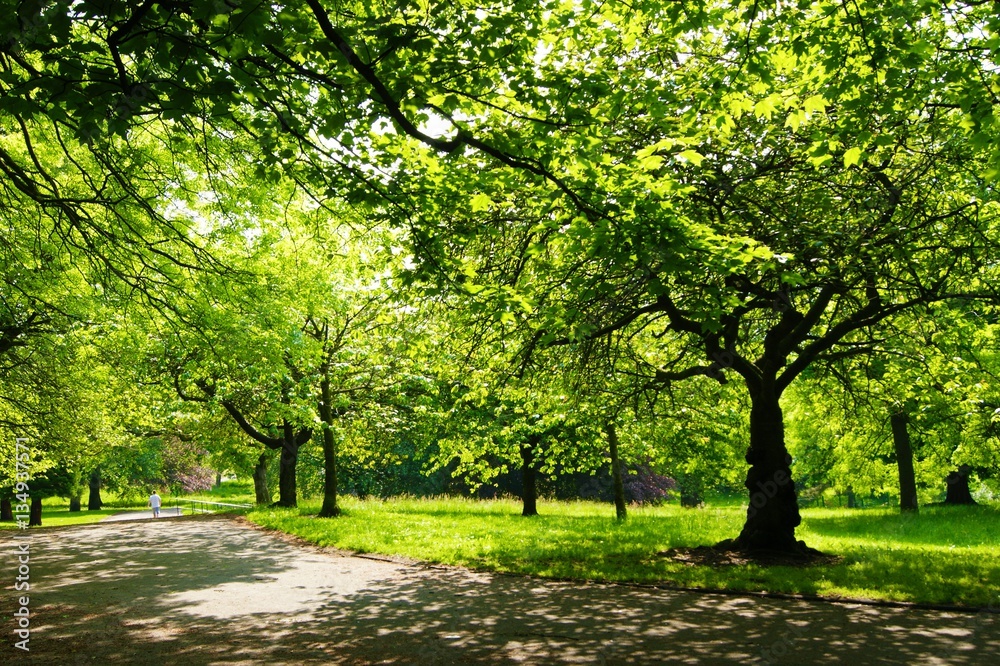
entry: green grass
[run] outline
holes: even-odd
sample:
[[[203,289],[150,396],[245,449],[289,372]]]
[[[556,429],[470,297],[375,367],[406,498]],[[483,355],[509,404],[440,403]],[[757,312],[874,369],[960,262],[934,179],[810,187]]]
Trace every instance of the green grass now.
[[[1000,580],[1000,511],[995,507],[934,507],[922,509],[919,516],[902,516],[890,509],[855,510],[822,508],[804,509],[798,536],[817,549],[844,557],[840,564],[803,567],[746,565],[714,567],[685,565],[656,554],[669,548],[710,544],[738,534],[746,510],[732,506],[683,509],[675,505],[631,510],[629,519],[621,524],[615,521],[613,507],[590,502],[542,502],[538,518],[522,519],[517,501],[478,501],[458,499],[404,499],[359,501],[347,496],[342,501],[344,515],[337,519],[317,519],[319,502],[304,502],[298,510],[258,508],[247,515],[255,523],[294,534],[314,543],[359,552],[403,556],[424,561],[467,566],[476,569],[558,578],[667,584],[673,586],[808,594],[834,598],[860,598],[977,606],[997,605]]]
[[[119,513],[128,509],[116,508],[104,509],[97,511],[89,511],[85,509],[78,512],[69,512],[68,504],[56,505],[48,507],[43,504],[42,519],[42,528],[55,527],[62,527],[72,525],[96,523],[109,516]],[[18,529],[16,521],[2,521],[0,525],[0,529]],[[30,529],[38,529],[36,526]]]
[[[185,499],[231,503],[240,503],[255,504],[255,495],[252,481],[224,481],[220,485],[205,492],[190,494],[178,495],[177,499]],[[164,499],[174,499],[173,495],[165,494]]]
[[[145,497],[138,499],[131,499],[119,497],[107,491],[102,491],[105,508],[99,511],[89,511],[85,508],[79,512],[68,512],[68,501],[61,498],[48,498],[43,501],[42,528],[95,523],[109,516],[126,511],[147,509]],[[190,499],[230,503],[254,503],[253,482],[229,481],[204,493],[174,496],[165,491],[161,493],[165,509],[174,506],[173,499]],[[0,529],[18,529],[15,521],[2,521],[0,525]],[[84,508],[86,505],[86,497],[84,497]]]

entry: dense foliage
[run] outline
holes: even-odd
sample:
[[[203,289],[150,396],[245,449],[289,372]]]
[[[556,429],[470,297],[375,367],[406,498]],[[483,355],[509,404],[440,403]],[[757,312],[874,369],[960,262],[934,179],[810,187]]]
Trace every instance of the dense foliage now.
[[[795,537],[802,482],[816,489],[898,491],[904,510],[940,496],[948,471],[979,485],[1000,472],[995,381],[1000,207],[994,184],[1000,172],[1000,17],[984,2],[631,2],[561,1],[337,3],[0,1],[0,273],[0,442],[2,483],[14,480],[13,439],[32,439],[31,470],[69,469],[75,495],[99,469],[119,489],[159,483],[202,488],[209,468],[254,476],[259,501],[270,499],[267,468],[278,465],[278,503],[294,507],[300,488],[323,494],[322,517],[339,515],[338,493],[471,492],[517,471],[526,495],[539,474],[553,483],[609,470],[636,502],[662,499],[669,489],[691,506],[712,489],[746,487],[746,523],[729,548],[809,553]]]

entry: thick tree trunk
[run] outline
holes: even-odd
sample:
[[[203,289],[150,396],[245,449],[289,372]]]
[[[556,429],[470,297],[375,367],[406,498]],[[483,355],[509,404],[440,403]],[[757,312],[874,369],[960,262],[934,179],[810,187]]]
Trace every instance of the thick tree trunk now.
[[[29,526],[42,526],[42,498],[34,495],[31,500],[29,515]]]
[[[625,520],[627,517],[627,512],[621,466],[618,454],[618,440],[615,423],[608,423],[605,427],[609,445],[611,460],[611,469],[617,520]]]
[[[0,520],[5,521],[11,521],[15,520],[13,512],[13,505],[11,499],[7,498],[3,498],[0,502]]]
[[[283,427],[283,435],[279,474],[279,499],[277,506],[292,508],[297,507],[296,472],[298,446],[296,442],[292,425],[286,422]]]
[[[221,472],[216,472],[214,487],[217,488],[221,486],[222,480],[222,476]]]
[[[534,456],[536,440],[529,437],[529,443],[520,445],[520,453],[522,460],[522,499],[523,505],[522,516],[538,516],[537,505],[537,471],[534,464]]]
[[[268,460],[267,452],[262,452],[254,469],[253,476],[256,503],[259,505],[266,505],[271,503],[272,499],[270,488],[268,486],[267,472]]]
[[[103,506],[103,502],[100,495],[101,481],[101,475],[100,468],[95,468],[90,475],[89,486],[88,510],[101,510]]]
[[[857,499],[852,486],[848,486],[846,490],[847,508],[857,508]]]
[[[80,512],[82,503],[82,491],[78,491],[76,494],[70,497],[69,508],[69,512]]]
[[[750,443],[745,460],[751,465],[745,484],[751,497],[745,524],[741,533],[729,546],[739,550],[751,552],[769,551],[798,555],[814,553],[795,538],[795,529],[801,522],[794,483],[791,476],[790,464],[791,459],[784,444],[783,419],[778,392],[765,388],[751,391]]]
[[[972,497],[969,485],[969,476],[970,470],[968,466],[963,465],[959,469],[948,474],[946,498],[944,503],[950,505],[968,505],[977,504]]]
[[[908,417],[904,412],[891,414],[890,419],[899,477],[900,499],[900,512],[919,512],[918,504],[912,447],[907,427]]]
[[[333,411],[331,405],[331,394],[329,380],[325,375],[321,382],[321,402],[319,406],[320,416],[324,424],[323,432],[324,474],[324,498],[319,517],[335,517],[341,514],[338,504],[337,455],[335,436],[332,428],[333,422]]]

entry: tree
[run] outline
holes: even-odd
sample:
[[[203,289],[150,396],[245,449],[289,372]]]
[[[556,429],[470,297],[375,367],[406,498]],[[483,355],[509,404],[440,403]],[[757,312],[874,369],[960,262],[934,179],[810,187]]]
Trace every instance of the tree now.
[[[496,294],[495,307],[535,330],[527,351],[632,329],[670,337],[662,366],[650,370],[648,379],[665,384],[700,375],[721,379],[734,372],[744,385],[751,403],[747,487],[751,500],[744,529],[727,547],[809,554],[793,536],[800,519],[784,433],[780,396],[811,365],[872,353],[870,332],[908,311],[943,301],[997,298],[984,273],[997,246],[996,203],[982,178],[986,156],[969,134],[956,130],[968,116],[952,89],[941,87],[939,73],[970,62],[947,47],[913,58],[892,50],[873,59],[864,31],[866,19],[807,8],[739,35],[762,50],[748,54],[730,34],[699,33],[688,45],[689,54],[660,85],[661,102],[690,91],[685,118],[697,121],[680,127],[622,118],[608,152],[612,165],[633,155],[631,180],[590,163],[580,166],[621,198],[614,218],[546,201],[525,211],[523,198],[494,171],[479,180],[456,164],[433,200],[450,202],[430,210],[435,217],[446,215],[452,229],[471,229],[476,211],[459,207],[452,182],[473,183],[486,194],[482,244],[453,262],[452,279],[461,271],[486,283]],[[910,27],[897,14],[891,29],[907,31],[913,42],[948,43],[950,26],[936,14]],[[687,75],[726,81],[713,64],[745,57],[738,92],[731,85],[702,87]],[[513,236],[511,259],[496,259],[485,249]],[[907,84],[905,92],[879,84],[886,72]],[[836,51],[837,69],[824,66]],[[633,199],[635,190],[647,194],[646,200]]]
[[[87,511],[101,510],[103,507],[103,501],[100,494],[102,480],[100,467],[94,467],[89,476],[88,485],[89,490]]]
[[[836,449],[836,464],[828,457],[823,464],[839,481],[841,486],[883,491],[891,466],[897,469],[899,502],[903,511],[917,511],[918,489],[934,489],[933,499],[941,489],[941,470],[973,465],[985,476],[995,467],[989,428],[993,358],[988,346],[995,326],[979,309],[960,304],[932,307],[895,320],[873,343],[872,354],[843,360],[817,371],[809,381],[815,387],[794,393],[794,451],[799,455],[808,447]]]
[[[280,190],[282,197],[251,182],[244,190],[237,185],[221,195],[234,199],[241,191],[251,195],[257,220],[242,247],[224,248],[227,262],[254,277],[237,284],[217,280],[209,272],[194,277],[184,309],[185,327],[177,327],[164,342],[164,352],[150,352],[159,359],[159,369],[170,373],[177,396],[227,414],[247,436],[269,448],[281,450],[278,505],[293,506],[297,503],[295,473],[299,448],[317,434],[321,436],[326,476],[322,517],[337,516],[337,440],[355,415],[397,410],[395,396],[415,378],[405,352],[415,335],[403,325],[409,307],[393,295],[394,275],[399,263],[396,235],[360,219],[359,212],[334,201],[309,200],[292,183]]]
[[[940,300],[985,295],[989,282],[975,280],[994,246],[991,195],[980,176],[996,172],[995,61],[998,20],[983,3],[803,3],[762,8],[758,2],[682,4],[641,1],[620,9],[607,3],[487,3],[474,12],[457,3],[326,7],[318,0],[303,5],[49,4],[8,13],[14,46],[5,57],[5,109],[22,117],[56,119],[84,139],[127,136],[146,118],[172,119],[183,134],[208,128],[246,131],[263,149],[262,178],[282,170],[317,190],[331,187],[353,201],[379,202],[379,213],[408,229],[420,263],[462,287],[478,274],[493,288],[499,318],[522,324],[532,351],[561,340],[599,337],[633,324],[651,334],[669,328],[668,350],[685,350],[650,375],[663,384],[699,375],[739,375],[751,400],[748,491],[764,503],[750,508],[737,548],[802,551],[793,534],[799,519],[784,439],[780,395],[813,362],[864,352],[856,337],[909,308]],[[505,275],[468,271],[467,251],[489,247],[499,222],[514,256]],[[36,172],[21,192],[46,178]],[[129,99],[125,112],[108,112]]]
[[[64,495],[70,499],[71,509],[79,510],[84,474],[88,474],[94,462],[110,449],[124,444],[130,438],[125,430],[129,421],[120,417],[125,412],[142,413],[135,399],[135,389],[120,381],[95,344],[98,334],[94,326],[77,325],[35,336],[31,344],[10,351],[6,359],[10,364],[0,374],[0,432],[13,443],[16,438],[24,438],[31,453],[30,475],[43,480],[51,469],[59,481],[44,492]],[[0,484],[7,485],[15,479],[14,456],[10,455],[10,465],[0,469]]]

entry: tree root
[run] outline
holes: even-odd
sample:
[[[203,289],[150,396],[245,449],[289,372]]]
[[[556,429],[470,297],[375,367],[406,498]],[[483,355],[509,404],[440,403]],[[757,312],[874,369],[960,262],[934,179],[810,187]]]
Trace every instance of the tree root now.
[[[712,546],[700,546],[692,548],[674,548],[657,554],[662,557],[666,557],[685,564],[717,567],[726,566],[736,566],[752,564],[767,566],[796,566],[796,567],[837,564],[843,561],[842,557],[823,553],[806,545],[802,540],[797,542],[794,550],[749,549],[740,545],[736,539],[729,539]]]

